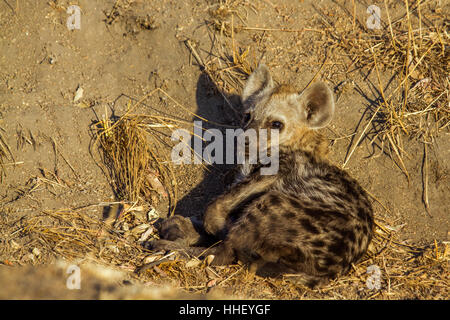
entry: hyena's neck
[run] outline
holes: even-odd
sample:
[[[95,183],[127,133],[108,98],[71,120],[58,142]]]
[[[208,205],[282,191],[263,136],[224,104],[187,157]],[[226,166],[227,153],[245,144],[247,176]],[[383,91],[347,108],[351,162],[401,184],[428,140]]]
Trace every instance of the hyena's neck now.
[[[280,153],[290,153],[294,152],[300,153],[305,152],[309,154],[313,157],[318,160],[325,160],[329,151],[329,142],[327,138],[323,135],[315,130],[313,130],[306,128],[302,127],[297,129],[297,130],[291,139],[285,145],[280,147]]]

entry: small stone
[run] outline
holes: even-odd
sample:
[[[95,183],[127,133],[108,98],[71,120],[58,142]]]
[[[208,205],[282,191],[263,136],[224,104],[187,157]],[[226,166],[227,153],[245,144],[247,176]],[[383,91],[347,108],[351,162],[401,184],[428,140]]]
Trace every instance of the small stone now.
[[[210,266],[213,261],[215,257],[214,255],[208,255],[205,260],[207,265]]]
[[[32,250],[32,254],[37,257],[39,257],[41,255],[41,251],[37,248],[36,247]]]
[[[77,90],[74,97],[73,102],[76,102],[82,98],[83,96],[84,91],[82,87],[80,85],[77,89]]]

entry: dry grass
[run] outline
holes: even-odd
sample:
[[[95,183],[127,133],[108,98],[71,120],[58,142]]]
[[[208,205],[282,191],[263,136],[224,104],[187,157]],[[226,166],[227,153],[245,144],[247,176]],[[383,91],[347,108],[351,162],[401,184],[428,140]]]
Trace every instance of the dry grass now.
[[[241,48],[235,40],[235,33],[243,30],[248,14],[248,10],[252,10],[256,12],[253,6],[249,3],[245,1],[222,1],[218,4],[210,6],[209,11],[210,18],[207,22],[207,26],[212,42],[210,51],[206,52],[207,58],[204,60],[196,50],[194,45],[190,42],[189,48],[192,53],[203,70],[207,73],[214,84],[216,89],[219,93],[234,94],[240,94],[241,89],[246,79],[257,66],[255,57],[251,51],[250,47]],[[239,24],[235,24],[235,19],[239,20]]]
[[[404,162],[405,154],[402,141],[405,137],[412,138],[423,143],[432,143],[436,134],[443,131],[448,132],[450,121],[450,57],[447,52],[450,44],[449,23],[444,9],[434,2],[426,1],[419,1],[412,3],[406,0],[403,7],[393,13],[391,7],[392,2],[385,1],[381,8],[383,15],[380,29],[371,30],[357,18],[355,2],[336,5],[336,12],[331,12],[327,9],[316,8],[322,24],[321,28],[284,29],[278,28],[250,27],[246,25],[246,18],[249,11],[255,11],[254,7],[243,1],[222,1],[215,6],[211,6],[209,23],[212,28],[212,49],[203,65],[219,90],[228,93],[239,93],[246,78],[257,65],[257,60],[250,47],[240,48],[234,37],[237,32],[289,32],[302,34],[306,31],[313,31],[313,53],[322,61],[322,66],[316,74],[336,74],[336,68],[340,69],[338,73],[345,76],[340,81],[346,82],[356,72],[363,72],[368,84],[375,93],[370,110],[368,123],[352,147],[344,162],[343,167],[347,165],[353,153],[363,139],[368,138],[381,154],[385,152],[395,160],[408,179],[409,174]],[[375,82],[369,80],[372,73],[376,74]],[[342,64],[338,61],[349,61]]]
[[[135,261],[144,254],[144,249],[135,242],[128,241],[117,232],[114,231],[95,217],[91,217],[80,210],[60,210],[56,211],[45,211],[24,221],[20,230],[23,235],[27,235],[31,234],[40,239],[42,254],[47,253],[70,260],[88,257],[102,263],[124,266],[131,262]]]
[[[187,292],[204,294],[213,291],[229,296],[264,299],[448,299],[450,284],[448,269],[449,253],[448,244],[435,244],[420,247],[407,244],[396,239],[401,226],[391,226],[385,221],[377,221],[376,234],[368,254],[348,275],[343,276],[316,290],[311,290],[284,279],[276,279],[260,278],[249,273],[244,267],[239,265],[225,266],[210,266],[204,261],[199,261],[194,257],[190,260],[171,254],[165,256],[146,250],[138,240],[140,234],[118,228],[112,228],[87,213],[88,208],[42,212],[38,215],[21,219],[15,232],[21,236],[34,239],[19,249],[22,253],[31,252],[35,253],[34,248],[39,248],[39,254],[34,254],[33,261],[37,263],[46,256],[58,258],[62,257],[70,261],[75,260],[117,267],[130,273],[134,278],[160,285],[168,285]],[[376,266],[380,272],[380,288],[369,289],[368,284],[374,275],[368,272],[369,266]],[[136,273],[145,264],[152,264],[144,272]],[[131,214],[125,220],[132,224]],[[8,253],[12,257],[21,253]]]
[[[179,287],[195,292],[204,293],[211,289],[217,287],[229,294],[248,298],[269,299],[414,299],[448,299],[450,284],[448,270],[449,251],[447,244],[436,245],[425,247],[415,247],[396,241],[396,232],[389,230],[389,226],[378,221],[377,233],[371,249],[365,259],[356,265],[350,273],[331,282],[327,285],[317,290],[311,290],[290,282],[288,278],[282,279],[273,279],[261,278],[248,273],[244,267],[238,265],[223,267],[215,267],[207,266],[204,262],[193,268],[187,266],[186,261],[170,261],[159,265],[158,270],[149,270],[147,275],[161,280],[165,278],[176,279]],[[380,271],[380,290],[368,288],[367,283],[373,275],[368,273],[368,266],[377,266]]]
[[[133,106],[129,103],[127,112],[121,118],[104,118],[94,126],[95,141],[92,148],[100,151],[101,159],[99,163],[108,174],[110,183],[115,191],[118,200],[132,202],[138,205],[156,205],[161,197],[169,197],[173,213],[176,205],[176,190],[177,186],[172,164],[168,154],[169,146],[166,139],[175,128],[179,128],[175,119],[171,119],[164,116],[139,114],[134,114],[130,112],[146,99],[142,99]]]
[[[319,9],[325,31],[322,35],[322,40],[336,60],[346,55],[351,61],[346,68],[347,76],[356,70],[366,73],[365,79],[369,79],[371,73],[376,72],[376,83],[370,85],[378,92],[372,107],[372,114],[369,121],[345,160],[344,166],[348,163],[354,150],[363,137],[369,137],[371,143],[377,145],[381,153],[387,150],[398,162],[401,169],[409,179],[408,171],[404,163],[403,138],[414,138],[423,143],[431,143],[438,132],[448,129],[450,121],[450,84],[448,76],[450,69],[450,60],[446,49],[450,44],[450,36],[448,32],[448,22],[442,9],[434,8],[429,1],[405,2],[401,13],[397,9],[396,16],[389,10],[390,5],[385,1],[383,9],[384,19],[379,30],[371,30],[348,12],[353,10],[342,8],[341,12],[333,18]]]

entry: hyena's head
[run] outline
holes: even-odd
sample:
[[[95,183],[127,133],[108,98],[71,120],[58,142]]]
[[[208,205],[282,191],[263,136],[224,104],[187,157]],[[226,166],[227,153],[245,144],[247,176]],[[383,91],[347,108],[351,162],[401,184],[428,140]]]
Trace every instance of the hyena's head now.
[[[323,149],[323,142],[316,133],[314,129],[325,127],[332,119],[335,107],[332,91],[322,82],[318,82],[311,85],[301,93],[287,85],[275,85],[268,69],[265,65],[260,65],[250,76],[243,90],[242,99],[245,112],[243,122],[244,129],[269,129],[278,129],[279,135],[279,145],[298,147],[304,149]],[[269,138],[270,145],[270,133]]]

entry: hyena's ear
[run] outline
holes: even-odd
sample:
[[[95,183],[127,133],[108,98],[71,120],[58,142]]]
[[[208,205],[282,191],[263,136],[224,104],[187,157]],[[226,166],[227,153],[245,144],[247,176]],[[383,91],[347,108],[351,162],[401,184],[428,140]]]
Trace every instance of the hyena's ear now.
[[[321,82],[317,82],[308,87],[299,97],[299,108],[301,119],[307,126],[313,129],[316,129],[324,127],[329,124],[334,114],[335,107],[333,93],[325,83]]]
[[[242,101],[245,105],[248,100],[253,97],[263,92],[264,90],[273,88],[273,81],[268,68],[262,63],[249,77],[244,87],[242,95]]]

